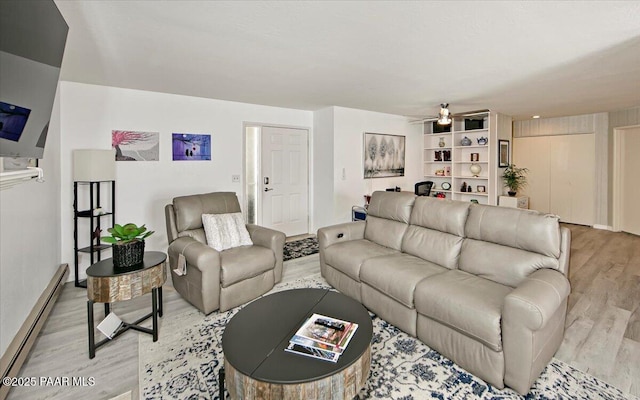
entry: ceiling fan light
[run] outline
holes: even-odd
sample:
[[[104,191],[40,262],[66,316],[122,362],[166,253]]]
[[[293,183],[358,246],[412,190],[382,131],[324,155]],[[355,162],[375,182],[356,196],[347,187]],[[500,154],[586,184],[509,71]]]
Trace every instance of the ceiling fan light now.
[[[440,113],[437,122],[440,125],[447,125],[451,124],[451,120],[450,113],[448,109],[448,103],[442,103]]]

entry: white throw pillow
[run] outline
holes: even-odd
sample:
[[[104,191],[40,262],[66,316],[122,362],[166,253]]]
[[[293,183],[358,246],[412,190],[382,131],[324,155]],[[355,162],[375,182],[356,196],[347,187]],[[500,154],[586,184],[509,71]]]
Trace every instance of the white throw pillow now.
[[[240,246],[245,245],[252,245],[253,243],[246,228],[242,215],[239,211],[238,213],[214,214],[202,214],[202,220],[208,245],[218,251]]]

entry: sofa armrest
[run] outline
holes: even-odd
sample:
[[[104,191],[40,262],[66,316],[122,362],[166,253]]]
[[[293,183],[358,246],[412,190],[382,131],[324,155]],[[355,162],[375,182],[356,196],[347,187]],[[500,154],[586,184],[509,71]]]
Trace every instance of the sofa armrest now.
[[[190,267],[194,267],[203,272],[214,268],[219,271],[220,267],[220,253],[214,249],[202,243],[191,237],[184,236],[177,239],[170,243],[168,250],[170,261],[171,269],[177,268],[178,254],[184,254],[187,264],[187,274]]]
[[[363,239],[365,230],[366,222],[364,221],[356,221],[320,228],[317,233],[319,245],[319,250],[321,251],[336,243],[354,240]]]
[[[284,233],[282,232],[267,228],[252,224],[247,224],[246,226],[252,241],[256,245],[271,249],[274,253],[276,262],[274,267],[275,281],[277,283],[281,281],[282,277],[283,255],[283,249],[286,237]]]
[[[533,331],[543,329],[558,309],[565,301],[569,295],[570,291],[570,285],[568,280],[561,272],[551,269],[540,269],[530,275],[514,290],[510,294],[506,296],[504,304],[504,313],[503,317],[511,323],[520,323]]]
[[[559,262],[559,269],[565,276],[569,277],[570,254],[571,244],[571,231],[566,227],[561,227],[561,242]]]
[[[523,395],[529,392],[530,388],[556,352],[562,342],[566,315],[567,301],[570,290],[569,282],[562,272],[551,269],[540,269],[531,274],[515,289],[506,297],[503,305],[502,324],[502,335],[504,359],[504,383]]]

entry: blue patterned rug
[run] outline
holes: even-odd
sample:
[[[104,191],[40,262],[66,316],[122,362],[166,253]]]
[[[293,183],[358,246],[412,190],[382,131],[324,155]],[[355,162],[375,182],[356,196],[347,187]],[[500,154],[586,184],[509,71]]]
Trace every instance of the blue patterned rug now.
[[[314,237],[313,237],[285,243],[283,251],[283,261],[286,261],[298,258],[317,253],[319,252],[318,243],[317,239]]]
[[[470,374],[423,343],[373,315],[371,315],[374,329],[371,372],[367,384],[360,394],[360,398],[408,400],[429,399],[591,399],[636,399],[594,377],[575,369],[559,360],[553,359],[536,382],[528,395],[524,397],[509,389],[497,389]],[[219,399],[217,377],[223,362],[221,340],[226,322],[241,308],[237,308],[223,313],[215,312],[205,317],[197,311],[161,321],[159,341],[154,343],[149,335],[139,335],[140,361],[140,399],[185,399],[192,400]],[[304,287],[330,287],[320,276],[310,279],[303,279],[289,283],[277,285],[272,292]]]

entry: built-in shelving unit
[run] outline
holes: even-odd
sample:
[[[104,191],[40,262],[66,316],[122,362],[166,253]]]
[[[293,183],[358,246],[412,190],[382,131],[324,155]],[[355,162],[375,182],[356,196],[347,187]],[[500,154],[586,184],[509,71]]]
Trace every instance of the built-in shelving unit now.
[[[465,201],[476,201],[482,204],[497,205],[497,196],[502,193],[502,184],[498,181],[501,174],[498,169],[497,162],[498,139],[511,139],[511,118],[488,111],[480,111],[453,115],[453,123],[447,128],[449,132],[434,132],[434,129],[444,129],[435,125],[436,119],[423,121],[424,144],[423,157],[424,162],[423,175],[425,179],[433,181],[432,195],[443,193],[446,198]],[[444,190],[441,185],[446,182],[452,186],[449,190]],[[471,170],[472,165],[481,168],[474,174]],[[471,187],[471,192],[461,190],[464,183],[466,187]]]
[[[86,280],[79,278],[80,266],[80,254],[83,253],[89,254],[89,259],[90,263],[87,267],[101,260],[101,255],[102,251],[109,249],[109,245],[101,244],[100,240],[100,236],[106,234],[101,231],[104,226],[109,227],[113,227],[115,219],[115,181],[93,181],[89,182],[77,181],[74,185],[74,241],[75,287],[86,287]],[[87,223],[80,223],[84,218],[88,223],[88,246],[80,247],[79,230],[79,223],[85,231]],[[104,194],[110,200],[105,209],[102,208],[101,202]],[[101,190],[103,186],[111,192],[108,194]],[[79,202],[79,197],[83,198],[84,202]],[[81,243],[87,243],[86,239]]]

